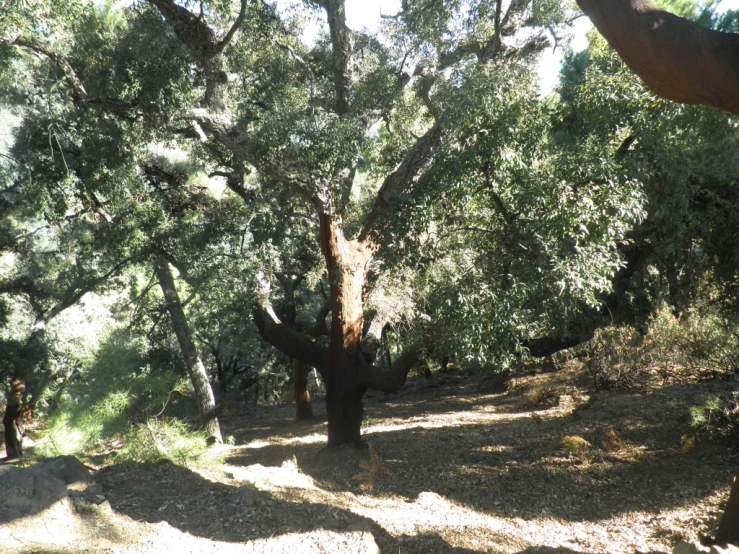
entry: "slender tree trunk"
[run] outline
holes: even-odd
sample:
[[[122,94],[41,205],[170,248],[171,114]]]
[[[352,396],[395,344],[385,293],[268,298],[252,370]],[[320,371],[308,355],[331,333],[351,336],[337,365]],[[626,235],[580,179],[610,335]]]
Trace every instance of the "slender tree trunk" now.
[[[222,361],[221,363],[220,357],[218,352],[214,352],[214,356],[216,364],[217,372],[218,379],[221,386],[222,391],[225,393],[227,390],[227,385],[224,371]]]
[[[364,304],[363,291],[367,269],[371,258],[371,251],[361,242],[345,240],[341,219],[337,214],[320,214],[322,248],[327,266],[330,282],[331,320],[329,366],[325,380],[328,418],[328,446],[332,447],[344,444],[363,444],[360,436],[363,413],[362,397],[366,389],[361,382],[361,341],[364,319]]]
[[[186,362],[188,373],[194,389],[202,424],[208,434],[218,442],[223,442],[218,420],[215,413],[215,402],[213,392],[204,366],[196,350],[188,324],[176,289],[174,279],[166,260],[158,259],[155,267],[159,283],[164,296],[171,319],[173,328]]]
[[[3,419],[4,433],[4,440],[7,459],[18,458],[22,457],[22,451],[21,434],[19,429],[17,423],[21,416],[20,409],[20,403],[12,397],[7,404]]]
[[[301,421],[313,419],[313,414],[312,410],[311,397],[307,387],[308,383],[308,376],[311,370],[310,366],[297,358],[293,358],[292,363],[292,368],[293,386],[295,398],[296,410],[296,421]]]

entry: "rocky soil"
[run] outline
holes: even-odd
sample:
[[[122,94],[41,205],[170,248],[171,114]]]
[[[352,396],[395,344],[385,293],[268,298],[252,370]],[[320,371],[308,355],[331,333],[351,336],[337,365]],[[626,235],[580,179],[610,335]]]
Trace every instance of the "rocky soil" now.
[[[579,552],[598,553],[669,552],[680,540],[697,541],[715,531],[717,517],[739,463],[739,457],[719,444],[700,440],[691,448],[685,447],[684,435],[689,431],[688,407],[701,403],[708,394],[737,389],[736,381],[670,384],[638,393],[592,392],[585,369],[573,364],[548,374],[530,367],[506,381],[486,373],[440,373],[427,380],[417,378],[396,395],[369,394],[366,401],[364,437],[370,446],[366,451],[351,449],[323,450],[326,428],[322,398],[315,401],[316,422],[296,425],[292,406],[231,409],[220,416],[223,430],[236,439],[225,464],[203,468],[186,468],[164,461],[154,464],[119,464],[91,469],[90,478],[65,483],[67,495],[59,491],[4,512],[9,497],[21,498],[20,489],[5,489],[0,500],[0,552],[108,552],[115,553],[206,552],[453,553],[484,552],[518,553]],[[32,490],[36,481],[20,481]]]

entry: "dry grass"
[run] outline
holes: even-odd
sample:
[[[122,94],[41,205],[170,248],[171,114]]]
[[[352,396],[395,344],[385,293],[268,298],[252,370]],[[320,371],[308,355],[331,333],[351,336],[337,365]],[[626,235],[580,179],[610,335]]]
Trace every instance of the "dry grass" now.
[[[381,478],[392,480],[393,474],[380,458],[375,448],[370,444],[368,444],[369,459],[360,461],[359,466],[361,471],[352,478],[360,483],[360,489],[364,491],[374,492],[376,481]]]

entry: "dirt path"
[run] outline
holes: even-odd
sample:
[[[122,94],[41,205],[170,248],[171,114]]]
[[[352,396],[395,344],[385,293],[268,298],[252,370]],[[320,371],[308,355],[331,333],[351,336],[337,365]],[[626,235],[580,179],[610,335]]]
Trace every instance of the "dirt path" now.
[[[733,383],[719,382],[667,387],[647,395],[601,393],[590,398],[583,371],[573,368],[560,372],[519,377],[506,388],[493,376],[465,374],[435,375],[429,383],[418,379],[396,395],[367,395],[365,438],[371,446],[370,454],[350,449],[322,452],[325,439],[324,404],[316,401],[317,423],[295,425],[291,406],[260,408],[221,417],[223,431],[236,439],[227,464],[209,471],[192,471],[167,462],[151,465],[115,465],[96,473],[109,506],[91,507],[84,523],[93,529],[89,542],[57,542],[57,551],[162,552],[372,552],[375,543],[386,553],[541,552],[667,552],[679,539],[695,540],[714,529],[718,503],[725,498],[739,459],[716,443],[699,443],[688,453],[681,452],[681,437],[688,429],[688,409],[710,393],[737,386]],[[110,534],[93,531],[103,529],[109,521]]]

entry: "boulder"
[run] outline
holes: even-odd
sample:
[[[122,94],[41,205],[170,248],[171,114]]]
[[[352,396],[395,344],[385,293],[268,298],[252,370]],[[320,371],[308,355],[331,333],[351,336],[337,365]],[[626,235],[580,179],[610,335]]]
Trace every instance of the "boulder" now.
[[[78,491],[85,490],[94,483],[88,468],[73,456],[61,456],[45,460],[28,469],[32,472],[51,476],[63,482],[68,489]]]
[[[14,468],[9,471],[4,471],[0,477],[0,523],[7,522],[20,517],[36,514],[45,510],[58,502],[68,503],[67,488],[64,482],[52,476],[25,469]]]
[[[30,468],[18,468],[10,466],[0,466],[0,524],[22,517],[37,514],[60,502],[66,509],[73,509],[69,501],[68,490],[77,491],[85,490],[93,484],[89,470],[78,460],[70,455],[46,460]]]

